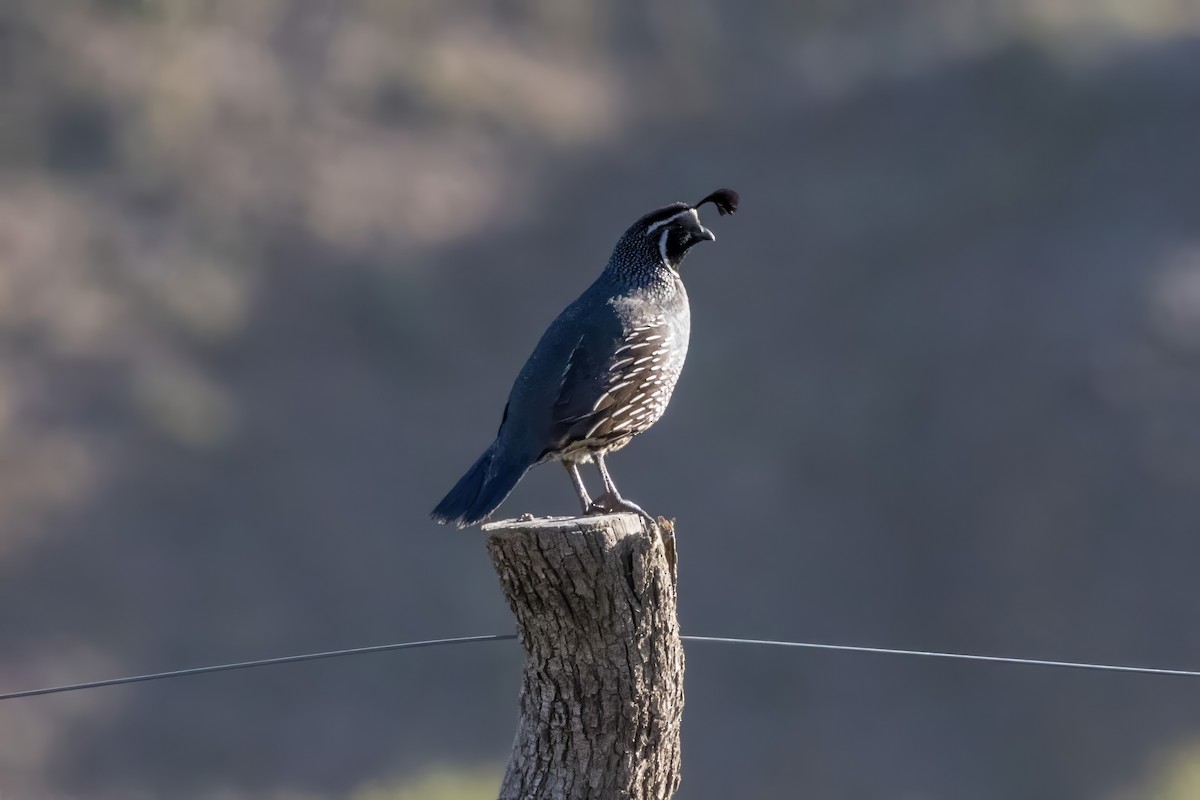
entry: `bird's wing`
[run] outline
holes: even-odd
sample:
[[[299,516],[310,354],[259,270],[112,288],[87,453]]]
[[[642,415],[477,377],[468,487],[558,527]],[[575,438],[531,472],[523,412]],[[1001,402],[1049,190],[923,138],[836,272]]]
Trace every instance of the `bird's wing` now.
[[[588,332],[580,336],[566,360],[551,413],[554,428],[552,438],[557,441],[565,437],[569,438],[569,432],[580,423],[600,412],[597,403],[603,399],[610,360],[607,355],[613,350],[612,337]]]
[[[497,435],[499,435],[501,431],[503,431],[504,426],[507,421],[509,413],[510,402],[506,402],[505,406],[503,410],[502,417],[498,430]]]

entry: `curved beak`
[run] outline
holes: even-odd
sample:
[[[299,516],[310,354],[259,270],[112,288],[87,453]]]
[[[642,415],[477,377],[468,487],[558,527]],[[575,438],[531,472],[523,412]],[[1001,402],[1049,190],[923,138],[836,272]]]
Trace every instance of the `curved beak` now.
[[[715,241],[716,239],[715,234],[705,227],[701,225],[696,234],[697,237],[702,240]]]

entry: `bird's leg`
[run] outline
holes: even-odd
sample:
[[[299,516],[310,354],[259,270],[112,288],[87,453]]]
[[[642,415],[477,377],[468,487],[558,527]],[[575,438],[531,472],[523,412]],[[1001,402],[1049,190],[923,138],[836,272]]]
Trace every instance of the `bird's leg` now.
[[[565,460],[562,462],[572,481],[572,483],[581,503],[583,513],[586,515],[592,507],[592,501],[588,493],[579,471],[577,462]]]
[[[597,452],[593,456],[605,487],[605,494],[596,499],[585,513],[592,514],[599,514],[623,511],[631,511],[636,513],[652,524],[655,524],[655,519],[651,516],[638,505],[622,497],[618,491],[609,473],[602,454]]]

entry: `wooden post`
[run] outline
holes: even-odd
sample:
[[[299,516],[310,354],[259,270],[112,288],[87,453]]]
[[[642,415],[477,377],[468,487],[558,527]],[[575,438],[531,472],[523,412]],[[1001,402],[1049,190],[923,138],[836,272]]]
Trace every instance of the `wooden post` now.
[[[675,542],[672,523],[662,519],[654,526],[632,513],[588,517],[509,520],[486,525],[488,551],[499,576],[502,590],[516,617],[520,639],[526,653],[517,733],[499,800],[589,800],[594,799],[665,800],[673,795],[680,782],[680,727],[683,704],[684,658],[676,614]]]

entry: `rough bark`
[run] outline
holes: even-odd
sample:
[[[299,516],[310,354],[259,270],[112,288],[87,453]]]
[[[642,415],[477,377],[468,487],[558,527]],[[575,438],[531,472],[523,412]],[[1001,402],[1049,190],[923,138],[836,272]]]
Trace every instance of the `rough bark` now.
[[[680,726],[683,703],[684,658],[676,614],[674,526],[664,520],[653,526],[633,513],[591,517],[510,520],[485,526],[487,546],[507,601],[514,612],[526,654],[517,733],[499,800],[572,800],[597,799],[664,800],[672,796],[680,783]]]

